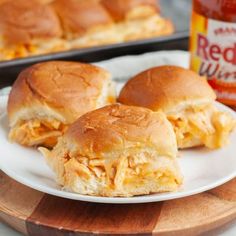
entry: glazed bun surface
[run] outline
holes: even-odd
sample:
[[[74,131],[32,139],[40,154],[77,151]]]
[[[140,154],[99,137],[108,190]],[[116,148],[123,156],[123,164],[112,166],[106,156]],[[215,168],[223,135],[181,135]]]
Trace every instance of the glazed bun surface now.
[[[88,113],[79,118],[75,123],[71,125],[65,134],[51,152],[44,148],[40,149],[46,158],[48,163],[57,175],[58,182],[66,188],[78,193],[91,195],[106,196],[129,196],[159,192],[176,190],[182,180],[176,161],[177,149],[175,136],[171,126],[163,113],[155,113],[148,109],[144,108],[113,104]]]
[[[160,155],[172,156],[176,156],[176,145],[174,135],[170,126],[163,113],[154,113],[150,110],[145,108],[128,106],[117,104],[113,104],[89,113],[85,115],[71,126],[66,133],[65,136],[75,143],[80,151],[82,153],[84,149],[88,154],[95,153],[100,154],[104,152],[111,152],[115,150],[122,150],[122,149],[135,147],[138,145],[152,147],[156,149]]]
[[[7,44],[11,44],[30,43],[33,39],[44,40],[62,36],[62,32],[59,20],[57,16],[51,7],[47,5],[42,4],[38,1],[34,0],[27,1],[23,0],[18,0],[16,1],[7,1],[0,5],[0,33],[3,37]]]
[[[180,67],[174,66],[159,66],[147,70],[135,76],[128,81],[120,93],[118,100],[122,103],[129,105],[133,105],[146,107],[154,110],[158,110],[160,109],[166,112],[181,109],[186,106],[191,105],[195,105],[199,103],[205,103],[212,102],[216,99],[216,95],[210,86],[205,78],[201,77],[192,71]]]
[[[159,6],[156,0],[114,0],[112,1],[108,0],[101,0],[101,4],[105,7],[115,21],[129,20],[136,19],[144,18],[155,14],[160,11],[159,10]]]
[[[102,27],[103,28],[112,24],[112,20],[110,16],[107,12],[98,1],[94,0],[78,1],[80,0],[55,0],[52,5],[61,19],[62,25],[64,29],[65,36],[71,38],[74,36],[82,35],[91,30],[94,31]]]
[[[40,121],[46,120],[48,123],[52,123],[49,119],[67,125],[73,122],[84,113],[111,103],[115,101],[115,90],[109,73],[103,69],[92,65],[75,62],[52,61],[37,64],[30,67],[21,72],[11,90],[8,102],[8,115],[10,127],[19,129],[16,127],[23,122],[35,120]]]

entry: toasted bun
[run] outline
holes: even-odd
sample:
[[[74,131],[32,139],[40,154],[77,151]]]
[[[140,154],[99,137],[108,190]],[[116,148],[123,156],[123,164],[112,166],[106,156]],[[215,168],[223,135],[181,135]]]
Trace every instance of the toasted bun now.
[[[154,192],[171,191],[176,189],[182,180],[176,161],[177,149],[175,135],[171,126],[163,113],[154,112],[145,108],[115,104],[87,113],[70,126],[68,130],[51,152],[41,147],[40,150],[45,156],[48,163],[55,172],[58,180],[64,187],[73,191],[83,194],[107,196],[130,196],[142,194],[148,194]]]
[[[115,21],[121,21],[127,19],[138,19],[149,16],[155,14],[159,12],[159,8],[158,4],[156,0],[112,0],[114,1],[108,0],[101,0],[101,4],[106,8],[112,17]]]
[[[95,30],[100,27],[106,27],[112,23],[112,19],[107,12],[101,5],[98,1],[94,0],[79,1],[77,0],[55,0],[52,5],[56,11],[60,18],[65,32],[65,36],[70,37],[86,34],[85,33],[90,30]]]
[[[81,154],[85,152],[89,156],[95,153],[100,156],[104,152],[111,152],[115,150],[121,150],[128,148],[140,146],[146,147],[155,148],[160,155],[164,155],[174,157],[177,153],[175,137],[170,124],[162,113],[155,113],[148,109],[117,104],[113,104],[89,113],[85,115],[71,126],[65,135],[70,141],[76,145],[77,149]]]
[[[111,89],[111,85],[110,74],[103,69],[92,65],[74,62],[55,61],[36,64],[26,69],[20,73],[11,90],[8,103],[8,114],[11,128],[20,120],[28,120],[32,118],[49,117],[57,119],[65,124],[69,124],[75,121],[80,116],[89,111],[110,103],[109,100],[114,102],[114,90]]]
[[[26,0],[19,0],[15,1],[9,0],[0,5],[0,33],[8,44],[12,44],[29,43],[33,39],[47,39],[56,37],[60,37],[62,33],[60,26],[59,20],[52,8],[50,6],[43,4],[36,0],[24,1]]]
[[[175,66],[161,66],[149,69],[137,75],[128,81],[121,91],[119,96],[118,101],[124,104],[130,105],[141,106],[149,108],[153,110],[157,110],[161,109],[166,112],[170,112],[179,110],[189,105],[193,105],[201,103],[206,103],[214,101],[216,97],[215,93],[207,82],[205,78],[201,77],[193,71],[179,67]]]

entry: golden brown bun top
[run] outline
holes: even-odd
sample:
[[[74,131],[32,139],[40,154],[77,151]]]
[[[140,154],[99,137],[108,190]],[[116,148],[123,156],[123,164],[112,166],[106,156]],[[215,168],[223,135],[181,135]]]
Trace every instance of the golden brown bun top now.
[[[125,19],[128,13],[136,7],[143,6],[149,6],[153,8],[155,10],[153,11],[159,12],[159,8],[157,0],[111,0],[101,0],[101,4],[106,8],[111,15],[114,20],[116,21],[120,21]]]
[[[107,12],[97,0],[55,0],[52,5],[57,12],[60,18],[65,31],[79,35],[83,34],[88,30],[94,27],[98,26],[112,23],[112,20],[110,16]]]
[[[214,101],[216,99],[216,95],[210,86],[205,78],[201,77],[196,73],[190,70],[175,66],[159,66],[147,70],[137,75],[128,81],[121,91],[119,96],[118,101],[124,104],[131,105],[141,106],[149,108],[153,110],[161,109],[164,111],[169,111],[176,110],[180,107],[187,105]]]
[[[65,135],[67,141],[74,147],[74,151],[81,155],[90,156],[94,154],[98,155],[107,152],[124,152],[129,148],[137,148],[136,151],[140,148],[155,149],[160,155],[175,156],[177,151],[176,140],[173,130],[170,124],[163,113],[159,112],[153,112],[150,110],[145,108],[129,106],[118,104],[113,104],[108,106],[95,110],[86,114],[81,117],[73,124],[69,128]]]
[[[49,5],[42,4],[35,0],[29,0],[31,1],[23,0],[10,0],[0,5],[0,32],[8,44],[21,43],[29,43],[33,39],[44,39],[56,37],[60,37],[62,33],[59,20],[54,11]]]
[[[75,62],[55,61],[51,61],[33,65],[20,73],[11,90],[8,103],[8,112],[10,123],[15,121],[17,116],[22,113],[23,108],[24,109],[28,110],[28,116],[30,116],[30,112],[38,107],[43,107],[43,111],[38,110],[38,113],[45,112],[49,108],[61,114],[70,123],[86,112],[95,109],[98,99],[101,95],[104,84],[110,81],[110,74],[103,69],[92,65]]]

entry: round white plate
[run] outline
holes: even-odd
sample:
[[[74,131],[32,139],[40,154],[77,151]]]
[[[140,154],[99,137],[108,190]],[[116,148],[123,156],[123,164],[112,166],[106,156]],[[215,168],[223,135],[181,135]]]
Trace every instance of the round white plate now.
[[[0,119],[0,167],[5,173],[17,181],[34,189],[53,195],[70,199],[93,202],[108,203],[136,203],[162,201],[184,197],[202,192],[211,189],[224,183],[235,177],[236,177],[236,132],[232,133],[230,139],[230,144],[219,150],[211,150],[204,148],[199,148],[180,152],[179,164],[184,177],[184,185],[176,192],[146,195],[126,198],[118,197],[117,198],[105,197],[87,196],[73,193],[62,190],[61,187],[56,184],[53,173],[46,164],[43,157],[36,149],[26,148],[14,143],[9,143],[7,139],[8,127],[6,115],[3,115]],[[230,113],[236,118],[236,113],[225,106],[218,103],[216,105],[222,110],[228,111]]]

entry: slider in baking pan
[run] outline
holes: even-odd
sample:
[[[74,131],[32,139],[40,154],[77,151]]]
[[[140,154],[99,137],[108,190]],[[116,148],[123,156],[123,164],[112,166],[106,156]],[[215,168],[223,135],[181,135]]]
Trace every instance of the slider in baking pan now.
[[[83,48],[124,42],[172,34],[174,30],[173,25],[170,21],[160,16],[158,1],[152,0],[116,0],[112,1],[86,0],[58,0],[42,2],[35,0],[30,1],[18,0],[8,0],[0,4],[0,60],[6,60],[29,56],[62,51],[77,48]]]

